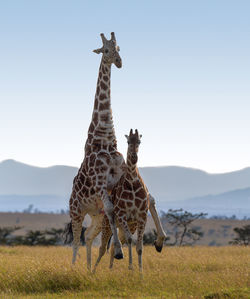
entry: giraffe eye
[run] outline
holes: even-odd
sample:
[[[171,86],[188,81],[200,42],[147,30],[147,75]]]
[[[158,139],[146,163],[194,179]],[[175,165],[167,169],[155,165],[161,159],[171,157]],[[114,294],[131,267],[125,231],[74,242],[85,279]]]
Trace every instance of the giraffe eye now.
[[[108,49],[105,49],[105,50],[106,55],[109,51]]]

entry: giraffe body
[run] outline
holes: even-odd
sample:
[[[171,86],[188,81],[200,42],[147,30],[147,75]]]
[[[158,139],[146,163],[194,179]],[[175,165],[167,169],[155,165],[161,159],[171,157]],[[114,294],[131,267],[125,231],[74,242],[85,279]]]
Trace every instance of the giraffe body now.
[[[139,268],[142,272],[142,260],[143,236],[146,224],[149,205],[149,193],[140,175],[136,165],[137,163],[137,154],[140,142],[140,137],[137,130],[134,135],[131,129],[129,136],[126,136],[128,140],[127,166],[127,170],[116,186],[112,189],[111,199],[114,206],[114,211],[117,225],[119,228],[119,237],[122,244],[127,242],[129,249],[129,269],[132,269],[132,236],[137,228],[137,239],[136,248],[138,256]],[[95,267],[94,271],[106,251],[108,241],[112,234],[106,214],[103,219],[102,234],[102,242],[99,251],[99,255]],[[110,267],[113,267],[114,249],[112,244]]]

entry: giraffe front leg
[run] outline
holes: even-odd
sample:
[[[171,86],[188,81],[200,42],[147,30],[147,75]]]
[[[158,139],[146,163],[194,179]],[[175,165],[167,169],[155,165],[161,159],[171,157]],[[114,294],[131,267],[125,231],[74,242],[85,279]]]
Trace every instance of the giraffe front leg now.
[[[129,270],[133,270],[133,266],[132,251],[132,238],[129,244],[128,242],[129,259],[129,264],[128,268]]]
[[[147,222],[142,220],[138,222],[137,235],[137,239],[136,250],[138,255],[138,259],[139,269],[140,273],[142,273],[142,261],[143,243],[143,236],[145,228],[146,223]]]
[[[117,218],[119,223],[119,227],[123,228],[122,229],[121,231],[122,233],[122,237],[125,238],[126,241],[128,245],[129,259],[129,270],[133,270],[132,259],[132,235],[129,228],[126,215],[125,212],[121,211],[118,213]]]
[[[106,215],[108,218],[111,230],[113,235],[114,251],[114,258],[118,259],[122,259],[123,257],[123,253],[121,243],[119,240],[118,236],[117,229],[115,222],[115,217],[113,209],[113,205],[110,200],[109,197],[107,190],[106,189],[101,191],[102,196],[101,196],[104,206],[104,211]]]
[[[162,251],[163,244],[166,238],[166,235],[163,229],[159,216],[155,207],[155,200],[151,194],[149,194],[149,198],[150,204],[149,209],[154,222],[156,227],[157,233],[157,239],[154,243],[154,245],[157,251],[160,252]]]

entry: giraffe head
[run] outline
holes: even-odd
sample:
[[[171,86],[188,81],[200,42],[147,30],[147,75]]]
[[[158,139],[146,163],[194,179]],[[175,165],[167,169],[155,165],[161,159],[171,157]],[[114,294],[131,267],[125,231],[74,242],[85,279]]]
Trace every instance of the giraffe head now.
[[[100,34],[103,44],[102,48],[100,48],[92,51],[98,54],[102,53],[103,55],[103,61],[106,63],[111,65],[113,63],[117,66],[115,67],[121,68],[122,66],[122,62],[121,58],[119,54],[120,49],[119,46],[117,46],[116,40],[114,32],[111,32],[111,39],[109,40],[107,40],[103,33]]]
[[[128,146],[128,153],[130,156],[131,162],[134,164],[136,164],[138,159],[137,153],[138,153],[140,142],[141,144],[141,139],[142,135],[139,135],[138,130],[136,129],[134,134],[132,129],[131,128],[129,135],[130,136],[126,135],[125,136],[127,140]]]

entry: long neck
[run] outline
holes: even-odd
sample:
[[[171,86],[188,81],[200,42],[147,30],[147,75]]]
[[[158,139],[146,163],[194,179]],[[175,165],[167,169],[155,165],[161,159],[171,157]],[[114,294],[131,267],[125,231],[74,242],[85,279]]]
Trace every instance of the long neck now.
[[[94,108],[92,116],[92,120],[88,132],[88,144],[99,144],[112,145],[116,148],[116,139],[113,122],[112,112],[111,108],[110,89],[111,65],[105,63],[102,58],[100,66],[95,97]]]
[[[131,155],[131,153],[128,149],[127,154],[127,158],[126,162],[127,166],[127,173],[131,179],[135,178],[136,177],[138,172],[137,167],[137,163],[134,163]]]

